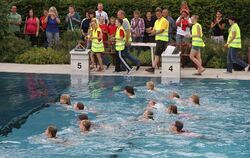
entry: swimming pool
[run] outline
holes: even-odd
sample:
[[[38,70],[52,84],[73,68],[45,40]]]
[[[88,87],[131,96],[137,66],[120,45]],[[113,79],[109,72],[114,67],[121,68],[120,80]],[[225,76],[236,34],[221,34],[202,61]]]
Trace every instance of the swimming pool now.
[[[219,157],[246,158],[250,156],[250,113],[250,85],[249,81],[228,80],[186,79],[182,80],[180,84],[165,85],[161,84],[160,78],[124,77],[100,77],[91,76],[88,84],[79,86],[70,86],[69,75],[60,76],[40,75],[39,78],[43,78],[46,83],[50,82],[50,87],[58,87],[52,94],[47,95],[57,99],[59,93],[69,93],[73,102],[80,101],[84,103],[90,111],[87,111],[90,120],[95,124],[90,133],[80,133],[77,123],[76,117],[79,113],[61,106],[57,103],[49,103],[48,97],[36,103],[48,103],[45,107],[41,108],[30,113],[25,123],[23,123],[19,129],[14,128],[7,136],[0,136],[0,151],[1,157],[99,157],[208,157],[217,158]],[[183,107],[179,110],[187,114],[192,114],[193,118],[180,118],[162,113],[153,121],[143,122],[136,121],[136,118],[142,114],[148,100],[152,98],[156,99],[168,105],[169,101],[161,95],[153,95],[148,93],[145,87],[145,83],[149,80],[155,81],[158,90],[164,94],[167,94],[172,91],[178,91],[182,98],[187,98],[193,93],[198,93],[201,97],[201,107]],[[169,125],[176,120],[180,120],[184,122],[184,129],[204,135],[204,138],[190,138],[172,134],[168,130]],[[55,125],[59,128],[58,137],[68,143],[53,143],[44,138],[43,133],[46,127],[51,124]],[[8,74],[1,74],[1,83],[5,82],[6,75],[12,86],[16,89],[23,89],[20,87],[28,87],[23,82],[19,83],[15,82],[16,78]],[[121,90],[126,85],[131,85],[135,87],[137,96],[136,99],[129,99],[125,97]],[[5,96],[0,96],[1,101],[6,100],[12,98],[13,92],[6,90],[1,92]],[[28,78],[36,79],[36,75],[22,76],[23,79]],[[26,111],[34,109],[33,105],[29,102],[25,101],[30,109]],[[28,96],[26,91],[19,91],[25,96]],[[24,101],[25,97],[18,100]],[[48,93],[54,89],[48,89]],[[29,97],[25,99],[32,101]],[[8,113],[7,107],[5,112]],[[8,104],[16,104],[12,102]],[[15,74],[16,77],[20,75]]]

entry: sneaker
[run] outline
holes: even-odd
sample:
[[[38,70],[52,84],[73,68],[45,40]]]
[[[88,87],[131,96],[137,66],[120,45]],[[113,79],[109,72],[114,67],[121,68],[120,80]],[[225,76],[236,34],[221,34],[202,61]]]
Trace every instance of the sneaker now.
[[[246,68],[245,66],[245,72],[248,72],[249,70],[249,64]]]
[[[155,68],[152,67],[145,70],[148,72],[154,73],[155,69]]]
[[[138,71],[140,69],[140,65],[139,65],[136,67],[136,71]]]
[[[130,70],[126,73],[129,74],[133,71],[134,71],[134,67],[132,67],[131,70]]]

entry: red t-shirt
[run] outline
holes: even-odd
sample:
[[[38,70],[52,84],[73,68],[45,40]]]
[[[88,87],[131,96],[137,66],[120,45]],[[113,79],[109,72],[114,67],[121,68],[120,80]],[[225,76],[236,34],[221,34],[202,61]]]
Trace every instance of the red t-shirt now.
[[[112,24],[108,25],[108,32],[109,36],[115,36],[116,30],[117,28],[115,24]]]
[[[47,24],[45,20],[45,18],[47,17],[43,16],[41,18],[40,16],[41,25],[43,29],[43,31],[45,31],[47,26]]]
[[[107,34],[108,33],[104,33],[104,32],[108,32],[108,25],[106,24],[100,24],[99,26],[102,31],[103,35],[103,40],[104,42],[107,41],[107,37],[108,39]]]

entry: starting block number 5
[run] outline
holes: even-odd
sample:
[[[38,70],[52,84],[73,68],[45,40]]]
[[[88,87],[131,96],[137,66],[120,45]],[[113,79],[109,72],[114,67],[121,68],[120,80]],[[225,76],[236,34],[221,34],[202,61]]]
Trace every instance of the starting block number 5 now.
[[[80,69],[82,69],[82,63],[80,62],[77,63],[77,68]]]

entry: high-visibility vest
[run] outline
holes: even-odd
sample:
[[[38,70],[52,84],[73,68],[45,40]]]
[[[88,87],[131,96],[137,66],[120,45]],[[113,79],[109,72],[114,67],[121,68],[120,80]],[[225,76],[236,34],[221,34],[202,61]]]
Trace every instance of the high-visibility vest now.
[[[131,33],[131,28],[129,20],[126,18],[122,19],[127,22],[129,25],[130,35],[129,42],[132,42]],[[125,30],[125,32],[125,40],[127,35],[126,32]]]
[[[165,31],[161,33],[156,35],[155,38],[155,40],[165,41],[167,42],[169,41],[169,37],[168,32],[169,28],[167,28],[164,30]],[[161,26],[164,21],[167,21],[168,24],[168,22],[163,16],[161,19],[157,19],[155,22],[154,27],[156,32],[161,30]]]
[[[235,23],[230,27],[229,32],[229,34],[227,42],[229,42],[232,37],[232,32],[235,31],[236,31],[236,36],[234,40],[229,44],[229,47],[236,48],[241,48],[241,34],[240,29],[237,23]]]
[[[92,52],[98,53],[100,52],[104,52],[104,46],[102,38],[101,40],[95,39],[92,40],[91,48]],[[101,32],[101,29],[98,27],[95,31],[93,28],[92,33],[92,37],[96,38],[97,36],[98,38],[98,31]]]
[[[200,30],[200,37],[192,37],[192,46],[205,47],[205,44],[202,38],[203,36],[202,27],[199,23],[195,23],[192,28],[192,36],[197,36],[198,34],[197,29],[199,26]]]
[[[124,35],[125,35],[125,31],[123,27],[121,26],[118,28],[117,28],[115,36],[116,41],[115,45],[115,49],[118,51],[121,51],[125,49],[125,36],[121,41],[120,30],[122,30],[124,31]]]

